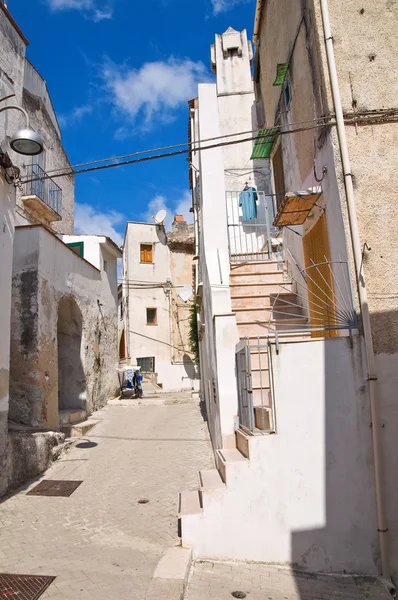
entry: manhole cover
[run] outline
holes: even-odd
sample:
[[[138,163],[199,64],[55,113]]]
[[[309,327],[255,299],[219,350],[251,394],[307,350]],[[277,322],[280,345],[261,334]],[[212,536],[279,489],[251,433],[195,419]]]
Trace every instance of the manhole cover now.
[[[235,598],[242,599],[246,598],[247,594],[245,592],[241,591],[235,591],[230,594]]]
[[[27,493],[27,495],[50,496],[57,496],[68,497],[81,485],[82,481],[54,480],[44,480]]]
[[[54,580],[56,578],[52,576],[22,575],[10,574],[4,574],[0,573],[0,600],[18,598],[18,600],[37,600],[45,591]]]
[[[139,499],[138,502],[140,504],[144,504],[149,503],[149,499],[145,498],[141,498],[143,499]]]

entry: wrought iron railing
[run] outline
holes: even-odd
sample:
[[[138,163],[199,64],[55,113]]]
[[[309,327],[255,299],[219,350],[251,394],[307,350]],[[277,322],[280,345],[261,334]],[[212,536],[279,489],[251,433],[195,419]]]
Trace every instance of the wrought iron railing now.
[[[245,191],[227,191],[226,196],[226,208],[229,250],[230,262],[236,262],[266,260],[272,259],[272,247],[277,245],[275,238],[279,230],[272,226],[274,215],[273,197],[262,191],[256,191],[254,195],[247,198],[243,195]],[[249,203],[244,206],[248,199]]]
[[[238,408],[239,428],[253,434],[268,434],[276,432],[275,411],[275,401],[271,346],[268,338],[265,342],[258,336],[256,343],[250,343],[249,339],[242,340],[236,347],[236,374],[238,398]]]
[[[318,337],[338,335],[339,330],[346,330],[350,333],[358,327],[349,267],[348,263],[344,261],[326,261],[316,264],[314,263],[302,270],[296,263],[297,271],[289,277],[289,281],[279,284],[279,292],[274,296],[268,324],[269,334],[275,333],[280,334],[303,332],[310,332],[312,337]]]
[[[25,185],[25,195],[35,195],[56,212],[60,217],[62,213],[62,190],[46,173],[38,164],[27,165],[27,177],[28,181]]]

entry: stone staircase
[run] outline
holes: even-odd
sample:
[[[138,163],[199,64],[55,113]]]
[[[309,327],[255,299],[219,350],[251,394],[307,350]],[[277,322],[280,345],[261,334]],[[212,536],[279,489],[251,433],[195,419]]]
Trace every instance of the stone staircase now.
[[[198,472],[198,489],[181,492],[178,499],[178,511],[179,529],[183,546],[193,547],[195,556],[206,558],[231,558],[251,560],[263,560],[262,550],[254,549],[252,557],[248,548],[239,548],[238,538],[233,536],[234,514],[238,520],[243,509],[247,514],[247,525],[256,528],[258,516],[251,513],[257,509],[253,504],[253,476],[257,481],[254,485],[260,490],[267,487],[267,477],[258,479],[257,467],[251,462],[254,455],[258,460],[264,446],[264,440],[269,440],[275,436],[250,435],[237,428],[235,435],[236,448],[218,449],[215,455],[216,469]],[[270,426],[270,416],[271,404],[267,350],[265,346],[270,327],[280,332],[280,336],[299,337],[308,337],[309,332],[299,330],[306,326],[307,320],[302,314],[292,284],[276,260],[264,262],[254,262],[231,265],[230,282],[232,309],[235,314],[240,340],[247,339],[251,345],[260,347],[251,349],[252,383],[256,429],[268,430]],[[224,539],[230,529],[232,533],[230,541]],[[294,328],[293,334],[282,332]],[[218,529],[220,537],[224,540],[216,539]],[[260,475],[265,474],[262,466]]]
[[[240,340],[247,339],[251,345],[265,344],[270,330],[276,330],[283,338],[283,331],[291,329],[298,330],[306,326],[307,320],[302,314],[301,308],[297,305],[297,297],[293,289],[293,285],[284,271],[280,269],[280,265],[277,260],[261,261],[231,265],[230,284],[232,305],[232,309],[236,316]],[[270,418],[271,400],[270,393],[267,348],[263,346],[259,348],[251,348],[252,360],[251,359],[253,400],[256,427],[261,430],[268,430],[270,426]],[[296,337],[304,332],[296,332],[288,335]]]
[[[73,409],[69,410],[60,410],[59,414],[60,424],[60,431],[65,434],[68,438],[81,437],[88,433],[99,421],[91,416],[87,417],[86,411],[82,409]]]

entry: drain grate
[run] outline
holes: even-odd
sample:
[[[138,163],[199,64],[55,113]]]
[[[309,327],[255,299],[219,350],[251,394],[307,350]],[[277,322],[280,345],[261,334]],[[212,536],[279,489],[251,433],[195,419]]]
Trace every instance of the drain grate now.
[[[50,496],[56,496],[69,497],[80,485],[83,481],[59,480],[44,480],[27,493],[27,495]]]
[[[24,575],[10,574],[4,574],[0,573],[0,600],[6,599],[13,600],[15,596],[19,600],[37,600],[45,591],[54,580],[56,578],[52,576]]]

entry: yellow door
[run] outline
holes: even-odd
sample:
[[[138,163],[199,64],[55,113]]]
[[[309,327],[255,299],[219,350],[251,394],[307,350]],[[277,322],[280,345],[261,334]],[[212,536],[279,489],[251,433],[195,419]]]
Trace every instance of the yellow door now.
[[[312,228],[303,238],[303,244],[305,264],[307,275],[308,298],[311,327],[325,329],[324,331],[312,331],[312,337],[332,337],[337,335],[337,330],[329,329],[336,325],[335,299],[333,289],[333,285],[332,276],[329,264],[324,264],[330,261],[325,215],[323,214]]]

